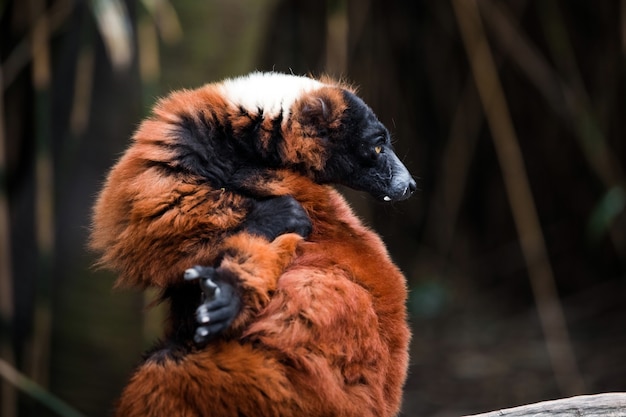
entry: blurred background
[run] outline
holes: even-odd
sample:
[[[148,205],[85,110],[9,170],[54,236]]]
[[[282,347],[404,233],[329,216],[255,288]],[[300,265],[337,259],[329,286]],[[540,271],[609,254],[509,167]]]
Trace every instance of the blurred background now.
[[[160,334],[162,311],[145,309],[153,294],[112,290],[114,275],[92,268],[95,256],[86,249],[91,207],[108,170],[128,144],[133,131],[157,99],[170,91],[260,70],[343,77],[357,85],[361,95],[393,133],[397,151],[418,180],[420,192],[406,202],[385,206],[360,193],[344,191],[361,218],[384,237],[392,256],[406,274],[411,291],[408,305],[413,331],[410,374],[406,385],[403,416],[455,416],[585,393],[626,391],[626,179],[626,0],[594,2],[583,0],[334,0],[318,1],[296,0],[2,0],[0,10],[0,416],[106,416],[142,353]]]

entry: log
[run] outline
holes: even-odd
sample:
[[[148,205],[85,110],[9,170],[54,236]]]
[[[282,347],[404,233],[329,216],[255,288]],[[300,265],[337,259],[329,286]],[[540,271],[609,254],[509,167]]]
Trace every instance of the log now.
[[[542,402],[468,416],[464,417],[549,417],[622,417],[626,416],[626,393],[604,393],[602,394],[578,396],[574,397]]]

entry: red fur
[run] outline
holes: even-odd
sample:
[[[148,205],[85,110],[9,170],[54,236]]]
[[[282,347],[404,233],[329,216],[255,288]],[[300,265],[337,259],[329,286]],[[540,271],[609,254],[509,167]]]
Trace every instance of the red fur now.
[[[139,368],[122,395],[117,412],[118,416],[320,416],[394,416],[399,410],[402,386],[406,375],[409,334],[404,304],[406,297],[405,280],[391,261],[380,239],[358,221],[340,195],[330,188],[312,183],[304,178],[285,174],[279,183],[268,185],[275,192],[290,192],[305,207],[314,223],[314,233],[305,241],[299,241],[295,257],[278,278],[271,276],[265,284],[258,281],[264,267],[249,257],[237,259],[226,257],[221,268],[249,272],[241,276],[246,285],[272,287],[271,296],[258,315],[242,328],[243,333],[231,339],[217,341],[201,351],[192,352],[181,359],[168,359],[159,364],[148,362]],[[282,241],[295,235],[282,235],[266,248],[286,252]]]
[[[168,351],[154,353],[135,372],[121,395],[116,413],[118,417],[149,416],[394,416],[400,409],[402,386],[406,376],[409,335],[405,312],[406,291],[404,277],[390,259],[380,238],[361,224],[341,196],[329,186],[320,185],[301,175],[286,171],[271,172],[264,178],[251,178],[246,188],[264,196],[291,195],[304,207],[313,224],[313,233],[305,240],[294,234],[281,235],[272,242],[242,232],[231,234],[246,218],[251,200],[229,190],[212,188],[204,178],[188,173],[167,176],[159,167],[160,162],[175,167],[178,162],[172,148],[182,119],[209,121],[228,118],[232,124],[234,139],[251,119],[228,104],[213,84],[196,90],[176,92],[156,105],[153,117],[143,122],[134,137],[133,145],[113,168],[95,206],[91,247],[103,253],[101,264],[119,272],[118,286],[156,287],[167,290],[181,285],[184,270],[194,265],[212,265],[223,255],[219,268],[237,279],[243,307],[228,331],[202,349],[189,348],[181,356]],[[321,170],[328,156],[320,143],[309,138],[316,134],[305,121],[321,117],[324,123],[338,123],[345,106],[337,87],[330,85],[301,98],[292,108],[292,116],[281,125],[283,137],[282,157],[291,162],[306,160],[308,169]],[[268,149],[272,122],[264,119],[257,140]],[[188,300],[192,312],[198,300],[194,298]],[[324,97],[321,112],[318,97]],[[169,328],[168,336],[178,330]]]
[[[153,117],[143,122],[133,137],[133,144],[113,168],[94,207],[94,218],[90,246],[103,254],[99,263],[121,273],[115,285],[124,287],[137,286],[143,288],[151,286],[162,288],[179,284],[186,269],[197,264],[212,265],[223,249],[220,244],[226,231],[239,226],[247,212],[246,198],[222,189],[214,189],[203,179],[190,174],[183,178],[161,174],[154,161],[176,165],[175,155],[167,145],[175,143],[175,128],[183,115],[197,120],[203,112],[215,107],[220,113],[216,117],[227,117],[225,103],[211,84],[198,90],[184,90],[173,93],[156,106]]]

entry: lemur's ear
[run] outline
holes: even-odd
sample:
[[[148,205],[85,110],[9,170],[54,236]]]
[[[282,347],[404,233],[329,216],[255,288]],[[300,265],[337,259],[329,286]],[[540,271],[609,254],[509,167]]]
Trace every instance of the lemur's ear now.
[[[301,123],[307,125],[321,125],[329,122],[333,114],[333,104],[331,98],[324,94],[312,94],[302,99],[299,109],[299,118]]]

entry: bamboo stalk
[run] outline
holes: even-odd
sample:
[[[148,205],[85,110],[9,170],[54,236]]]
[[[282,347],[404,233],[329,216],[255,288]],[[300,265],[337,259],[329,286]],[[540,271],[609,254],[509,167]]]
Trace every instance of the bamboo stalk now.
[[[348,52],[348,6],[346,0],[341,0],[336,3],[332,10],[330,10],[327,16],[326,47],[325,70],[327,73],[339,76],[346,74],[347,70]]]
[[[14,309],[13,296],[13,285],[11,251],[9,208],[6,179],[7,175],[6,168],[6,163],[4,109],[4,94],[0,92],[0,356],[10,365],[14,365],[15,357],[12,345]],[[1,382],[0,387],[0,401],[2,405],[0,409],[0,415],[7,417],[15,417],[17,413],[17,394],[14,388],[6,382]],[[2,69],[0,66],[0,86],[3,82],[3,76]]]
[[[567,127],[573,130],[585,157],[593,171],[603,182],[608,190],[623,181],[624,174],[619,162],[599,127],[590,105],[588,95],[585,90],[570,47],[562,48],[565,52],[559,61],[566,61],[564,65],[570,75],[567,81],[558,74],[534,45],[521,32],[514,23],[504,4],[490,0],[484,0],[480,9],[502,48],[521,69],[531,82],[544,97],[557,116],[561,118]],[[559,21],[558,14],[555,10],[546,20],[553,28]],[[558,45],[570,45],[563,34],[558,39]],[[566,33],[561,22],[561,30],[553,30],[559,34]],[[549,8],[552,2],[541,3],[543,8]]]
[[[570,341],[564,313],[560,303],[539,220],[523,160],[507,103],[484,31],[475,0],[451,0],[480,97],[491,133],[502,173],[521,247],[527,266],[530,283],[532,288],[548,352],[557,383],[562,392],[567,395],[576,395],[585,391],[584,383],[579,371]]]
[[[623,52],[626,56],[626,0],[622,0],[621,2],[620,15],[621,13],[620,20],[621,43]]]
[[[26,36],[13,48],[4,61],[2,65],[3,69],[3,77],[2,92],[6,91],[31,61],[33,49],[32,44],[33,33],[39,22],[32,25],[31,33]],[[61,0],[54,2],[50,10],[42,11],[42,15],[37,17],[37,19],[46,19],[49,30],[49,33],[53,33],[61,27],[73,9],[75,3],[71,0]]]
[[[431,200],[428,212],[429,218],[426,222],[426,231],[425,236],[434,239],[437,250],[443,259],[447,259],[450,254],[459,213],[464,194],[469,169],[473,158],[480,129],[483,125],[483,114],[480,109],[480,105],[476,90],[470,77],[462,89],[450,127],[448,138],[442,157],[440,171],[436,177],[440,185],[435,188],[435,194]]]
[[[33,63],[32,77],[36,95],[35,106],[36,142],[35,189],[35,211],[36,237],[38,252],[38,269],[35,293],[34,329],[32,339],[31,375],[36,382],[43,386],[47,386],[49,377],[50,345],[52,316],[51,301],[52,263],[54,252],[54,201],[53,192],[54,188],[53,167],[49,120],[50,106],[49,87],[51,74],[49,41],[50,29],[48,15],[39,13],[45,8],[41,0],[31,0],[31,7],[33,27],[31,40]]]
[[[451,121],[450,128],[441,160],[441,168],[436,177],[440,186],[435,188],[435,193],[431,200],[428,212],[429,218],[425,221],[426,231],[424,235],[428,238],[434,239],[438,251],[444,261],[450,256],[454,235],[465,190],[466,181],[480,131],[483,126],[484,115],[480,107],[480,103],[474,82],[470,73],[461,90],[455,111]],[[525,2],[517,4],[519,14],[526,6]],[[496,62],[496,67],[500,68],[502,62]]]

